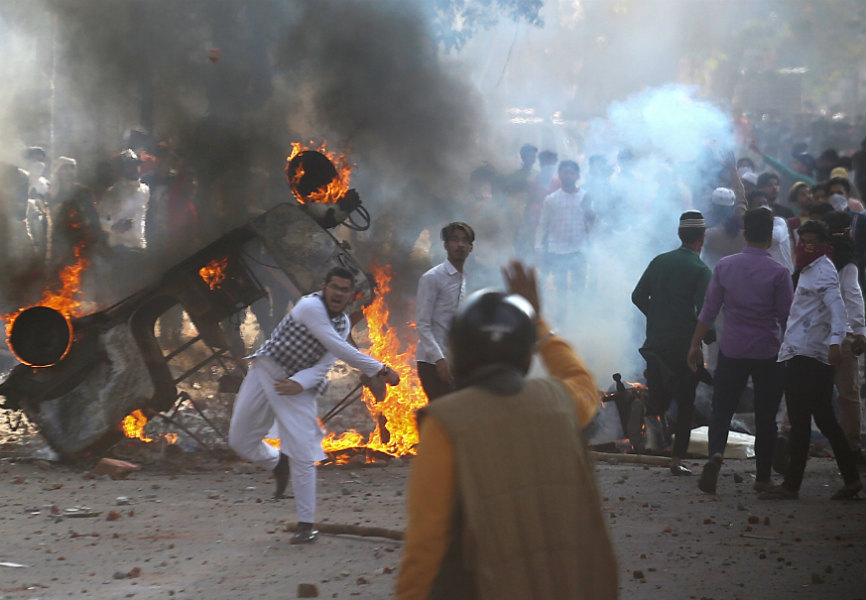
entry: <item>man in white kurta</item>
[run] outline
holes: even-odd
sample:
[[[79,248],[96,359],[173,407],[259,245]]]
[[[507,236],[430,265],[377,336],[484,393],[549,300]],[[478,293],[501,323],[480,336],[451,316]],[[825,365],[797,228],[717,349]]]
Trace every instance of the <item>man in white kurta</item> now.
[[[395,386],[399,381],[397,374],[382,363],[362,353],[347,341],[351,328],[349,318],[344,311],[353,294],[353,274],[338,266],[328,272],[322,290],[301,298],[261,347],[251,356],[253,362],[236,398],[229,433],[230,446],[241,456],[273,471],[277,477],[277,496],[281,495],[289,472],[295,497],[299,525],[292,543],[312,542],[317,536],[312,527],[315,517],[316,476],[315,463],[325,458],[321,445],[323,433],[318,423],[316,397],[327,385],[326,376],[337,357],[371,377],[381,374],[387,383]],[[272,426],[276,426],[280,439],[280,451],[262,441]]]
[[[140,181],[140,158],[129,149],[119,154],[116,160],[120,174],[119,180],[106,190],[97,206],[102,227],[108,239],[108,246],[113,249],[121,247],[136,250],[146,249],[145,222],[150,193],[149,187]]]

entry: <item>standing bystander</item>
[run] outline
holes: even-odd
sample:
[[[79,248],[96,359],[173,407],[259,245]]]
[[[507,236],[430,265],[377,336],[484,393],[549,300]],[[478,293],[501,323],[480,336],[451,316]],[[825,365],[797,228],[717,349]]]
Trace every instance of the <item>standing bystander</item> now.
[[[790,459],[783,483],[761,493],[759,499],[796,499],[802,482],[809,449],[812,416],[823,434],[828,438],[845,485],[833,495],[832,499],[850,499],[857,495],[862,486],[853,456],[833,411],[832,400],[834,369],[842,360],[842,345],[847,327],[845,304],[840,291],[838,274],[828,255],[833,253],[833,247],[828,242],[828,228],[823,222],[814,220],[806,223],[798,229],[800,241],[797,248],[796,289],[778,359],[784,366],[784,384],[786,403],[791,426],[790,435]]]
[[[578,185],[581,170],[575,161],[566,160],[559,163],[558,172],[561,188],[548,195],[544,200],[535,238],[535,249],[541,261],[545,275],[552,274],[558,293],[559,317],[563,318],[574,305],[586,282],[587,260],[585,255],[590,231],[594,222],[594,217],[587,201],[586,194]]]
[[[49,204],[51,208],[53,228],[51,234],[53,251],[52,256],[53,268],[59,268],[73,263],[75,256],[75,248],[78,247],[83,256],[90,257],[95,253],[104,251],[105,234],[102,230],[92,192],[76,182],[77,160],[62,155],[54,161],[55,168],[49,195]]]
[[[475,234],[473,229],[465,222],[451,222],[440,231],[447,257],[445,261],[424,273],[419,281],[416,302],[416,323],[419,339],[416,358],[419,378],[429,402],[453,390],[453,379],[447,355],[448,332],[453,318],[466,294],[466,278],[463,270],[464,264],[473,249]]]
[[[858,264],[854,244],[849,232],[852,220],[850,213],[834,211],[826,214],[823,218],[829,229],[829,243],[833,248],[832,260],[838,272],[839,283],[846,310],[847,324],[846,336],[841,345],[841,362],[836,366],[835,383],[838,393],[837,400],[840,424],[857,462],[862,465],[866,462],[861,445],[861,406],[860,357],[866,349],[866,316],[862,291],[858,278]]]
[[[769,207],[776,216],[786,219],[796,216],[790,208],[779,203],[780,177],[775,173],[769,171],[759,174],[756,186],[758,190],[762,191],[767,199]]]
[[[149,201],[150,191],[147,185],[141,182],[140,175],[141,159],[131,150],[125,150],[116,157],[116,165],[120,178],[105,191],[97,207],[103,229],[108,239],[108,246],[116,250],[122,248],[135,251],[146,249],[146,217]]]
[[[51,262],[52,254],[50,233],[52,228],[51,211],[47,201],[49,186],[48,180],[44,175],[46,167],[47,155],[42,147],[31,147],[24,152],[25,168],[29,177],[26,217],[25,221],[29,237],[32,240],[40,262],[44,266]]]
[[[646,340],[640,351],[647,363],[648,407],[653,414],[664,415],[673,399],[676,405],[675,442],[673,448],[670,469],[673,475],[691,475],[691,471],[680,463],[688,449],[698,374],[691,371],[686,360],[690,342],[712,273],[699,257],[706,230],[706,222],[699,211],[687,211],[680,216],[678,234],[682,244],[680,248],[657,256],[651,261],[632,293],[632,301],[646,317]]]
[[[741,252],[721,259],[715,267],[690,345],[688,360],[690,368],[696,372],[703,361],[701,342],[722,310],[725,325],[721,335],[717,369],[715,373],[708,445],[709,458],[699,480],[699,488],[706,493],[715,493],[731,420],[750,375],[754,385],[754,404],[756,427],[756,492],[769,489],[772,458],[776,435],[776,416],[782,393],[781,372],[777,361],[782,329],[787,318],[793,294],[791,278],[787,269],[771,257],[768,251],[773,236],[773,213],[764,207],[747,211],[744,216],[744,234],[747,245]]]

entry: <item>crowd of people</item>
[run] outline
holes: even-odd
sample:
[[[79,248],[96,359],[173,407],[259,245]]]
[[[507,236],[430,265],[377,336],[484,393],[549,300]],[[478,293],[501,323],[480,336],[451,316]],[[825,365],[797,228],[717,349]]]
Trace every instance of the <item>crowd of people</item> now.
[[[776,359],[785,327],[792,298],[785,299],[780,288],[766,292],[778,301],[771,321],[775,342],[760,350],[735,348],[754,343],[755,331],[737,331],[738,308],[731,308],[714,295],[719,280],[734,261],[725,257],[758,252],[748,238],[745,215],[762,208],[771,216],[772,235],[767,250],[775,265],[785,268],[764,272],[762,278],[797,281],[806,263],[807,245],[801,237],[801,229],[825,222],[828,232],[822,246],[838,270],[837,285],[846,303],[846,331],[840,343],[840,361],[834,370],[841,425],[856,461],[862,464],[860,394],[862,338],[865,333],[862,297],[866,259],[866,209],[861,201],[866,162],[866,138],[858,150],[826,148],[813,160],[806,143],[792,143],[788,161],[766,155],[753,140],[737,161],[732,154],[722,160],[723,166],[700,186],[680,191],[682,207],[697,209],[698,228],[682,224],[695,222],[694,214],[681,223],[681,249],[655,258],[634,290],[633,301],[647,317],[647,341],[641,352],[647,360],[647,380],[657,393],[650,395],[649,410],[665,411],[675,390],[680,390],[677,431],[687,431],[695,385],[701,379],[712,380],[701,361],[699,374],[690,375],[684,361],[699,312],[705,315],[710,325],[720,310],[725,318],[706,332],[710,343],[719,335],[721,342],[711,344],[707,359],[711,370],[722,370],[715,385],[729,380],[724,376],[732,358]],[[623,184],[635,157],[629,150],[621,151],[614,166],[601,156],[588,157],[588,177],[578,184],[580,168],[574,161],[559,161],[558,178],[550,176],[550,164],[541,164],[537,172],[532,170],[536,149],[528,144],[521,149],[521,168],[499,182],[500,190],[513,189],[518,178],[527,186],[526,207],[520,227],[533,233],[534,251],[518,255],[533,256],[544,274],[551,274],[557,294],[565,306],[574,306],[575,282],[578,292],[586,283],[586,248],[606,222],[604,212],[621,203]],[[757,395],[766,389],[749,368],[725,394],[732,414],[750,375],[755,382]],[[747,288],[745,306],[752,307],[761,302],[759,287],[744,284],[747,279],[736,270],[731,284]],[[758,431],[775,429],[775,410],[771,401],[768,416],[759,407]],[[769,480],[769,462],[761,460],[760,481]],[[780,382],[769,395],[782,398]],[[791,425],[785,418],[783,445]],[[685,446],[678,442],[676,455],[683,456]],[[704,306],[704,296],[715,301],[711,307]],[[782,181],[788,188],[787,196],[781,192]],[[556,155],[546,150],[537,157]]]
[[[446,223],[439,233],[447,257],[420,277],[415,305],[418,336],[417,373],[431,404],[419,413],[420,443],[409,484],[407,546],[398,583],[398,598],[496,596],[522,589],[521,597],[616,597],[616,565],[581,431],[599,410],[597,387],[586,366],[550,326],[578,307],[593,265],[588,246],[612,224],[653,209],[650,197],[638,213],[631,183],[641,178],[639,156],[625,148],[615,156],[589,155],[584,172],[578,162],[528,144],[520,148],[520,168],[502,176],[487,164],[472,173],[464,220]],[[713,383],[708,458],[697,484],[702,491],[715,494],[731,421],[750,377],[754,385],[756,490],[764,500],[798,498],[809,448],[812,416],[831,444],[844,482],[833,499],[851,499],[860,493],[862,355],[866,347],[866,318],[862,290],[866,260],[866,211],[862,203],[866,142],[851,158],[827,148],[814,161],[805,146],[795,146],[788,161],[767,155],[753,142],[750,155],[724,157],[698,186],[671,181],[652,189],[677,197],[679,248],[655,257],[635,285],[630,299],[646,317],[646,339],[640,351],[646,361],[647,413],[663,416],[675,411],[671,474],[692,475],[685,465],[698,381]],[[206,216],[197,204],[196,178],[168,140],[148,146],[144,137],[133,135],[111,161],[112,175],[94,190],[76,183],[77,160],[60,155],[45,176],[46,151],[29,147],[22,166],[4,170],[4,188],[20,191],[5,227],[3,254],[15,266],[4,277],[23,288],[35,273],[68,264],[80,253],[120,265],[112,278],[136,276],[130,267],[146,253],[195,235]],[[315,541],[316,461],[323,459],[315,398],[337,357],[360,369],[374,394],[400,382],[395,370],[353,348],[349,334],[354,323],[344,311],[354,295],[352,272],[337,268],[325,273],[321,290],[299,299],[257,351],[234,405],[229,444],[242,456],[274,471],[277,498],[292,481],[299,521],[293,544]],[[502,241],[541,270],[538,283],[532,270],[517,261],[503,270]],[[538,350],[551,376],[528,378],[531,356]],[[502,271],[509,293],[483,291],[467,296],[467,290],[495,283]],[[539,288],[555,290],[546,319],[540,318]],[[489,444],[505,433],[515,440],[503,471],[502,446]],[[282,443],[279,451],[261,441],[275,424]],[[782,485],[772,485],[772,467],[785,472]],[[567,469],[542,457],[571,457]],[[785,399],[781,437],[777,435],[780,403]]]
[[[6,266],[4,289],[7,301],[18,302],[33,295],[30,286],[48,287],[58,271],[80,257],[95,265],[105,278],[122,289],[124,280],[139,277],[135,265],[187,247],[190,240],[199,237],[199,208],[196,204],[196,179],[169,139],[156,142],[140,131],[132,129],[125,137],[123,147],[108,160],[92,169],[98,173],[88,187],[78,181],[79,163],[74,157],[60,156],[50,161],[42,147],[29,147],[24,152],[21,167],[6,165],[3,172],[4,212],[2,257]]]
[[[87,186],[79,181],[79,160],[63,155],[51,159],[42,147],[25,148],[20,165],[0,164],[0,258],[5,266],[0,277],[0,297],[6,312],[39,301],[44,290],[61,290],[60,272],[82,261],[81,300],[103,309],[132,294],[160,275],[165,268],[199,247],[202,240],[208,239],[207,227],[211,227],[213,207],[203,206],[196,177],[172,139],[156,140],[134,127],[125,134],[119,151],[98,164],[88,166]],[[176,346],[181,338],[182,310],[172,308],[160,320],[160,338]],[[0,365],[5,369],[15,363],[11,355],[1,352]]]
[[[755,174],[753,160],[730,157],[724,163],[730,187],[715,187],[705,200],[709,219],[699,210],[685,210],[678,219],[679,248],[654,257],[636,285],[631,300],[646,317],[646,339],[640,351],[646,361],[647,413],[664,417],[672,408],[676,414],[670,471],[675,477],[693,474],[682,462],[688,453],[697,383],[713,384],[707,460],[698,481],[699,490],[715,495],[733,416],[751,377],[754,392],[756,475],[753,487],[761,500],[797,500],[810,447],[812,417],[830,443],[844,483],[830,498],[852,500],[861,493],[861,356],[866,348],[866,314],[862,293],[864,240],[859,223],[866,215],[847,169],[834,165],[826,182],[798,180],[791,187],[789,207],[779,196],[780,176],[773,170]],[[593,379],[571,350],[537,317],[535,333],[525,318],[539,315],[537,284],[514,287],[511,271],[503,271],[510,288],[531,301],[529,309],[502,293],[482,290],[466,298],[466,262],[481,234],[466,222],[451,222],[440,233],[447,259],[421,276],[417,296],[418,374],[430,402],[419,414],[420,442],[409,483],[407,539],[397,586],[398,598],[465,597],[616,597],[616,563],[606,531],[571,517],[581,512],[595,516],[598,505],[590,475],[582,495],[565,493],[586,474],[578,465],[546,471],[544,454],[583,460],[581,431],[599,408]],[[550,161],[534,174],[535,147],[521,148],[522,166],[502,186],[522,185],[527,201],[521,225],[532,234],[531,254],[554,279],[554,291],[572,311],[585,282],[587,240],[597,225],[593,194],[578,184],[580,165],[570,160],[558,162],[557,179],[550,176]],[[526,378],[532,346],[537,347],[554,381],[570,392],[578,413],[558,412],[548,394],[556,389]],[[487,441],[503,436],[514,442],[505,451]],[[784,396],[783,437],[777,436],[779,408]],[[603,157],[593,157],[596,173],[608,171]],[[710,374],[704,359],[707,346],[715,356]],[[772,468],[785,474],[781,484],[773,485]],[[801,169],[808,161],[795,154],[791,160]],[[838,391],[838,418],[833,406],[834,388]],[[569,500],[561,511],[553,498]],[[816,198],[808,185],[827,192]],[[590,542],[574,547],[575,535]]]

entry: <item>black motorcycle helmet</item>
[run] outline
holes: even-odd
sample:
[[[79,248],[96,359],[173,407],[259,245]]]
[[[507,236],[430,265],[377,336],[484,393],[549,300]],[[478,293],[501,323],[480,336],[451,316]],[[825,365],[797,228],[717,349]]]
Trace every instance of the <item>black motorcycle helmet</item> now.
[[[458,383],[469,381],[480,368],[491,366],[503,366],[519,371],[523,376],[528,372],[536,339],[535,312],[529,302],[522,296],[486,289],[471,294],[455,317],[449,335],[449,340],[454,371]]]

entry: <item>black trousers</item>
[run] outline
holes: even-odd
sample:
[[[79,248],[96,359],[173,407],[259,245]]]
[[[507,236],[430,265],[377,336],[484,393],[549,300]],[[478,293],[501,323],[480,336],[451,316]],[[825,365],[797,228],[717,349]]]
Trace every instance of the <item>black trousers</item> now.
[[[831,445],[838,467],[845,483],[851,483],[859,479],[855,458],[833,411],[832,400],[835,368],[810,357],[796,356],[784,362],[784,381],[786,402],[791,428],[789,436],[790,463],[783,482],[784,487],[793,491],[798,491],[802,482],[810,445],[812,416],[822,434],[826,436]]]
[[[676,421],[674,427],[675,440],[672,451],[674,457],[685,458],[689,444],[698,376],[689,369],[683,356],[679,363],[673,368],[659,357],[647,356],[647,367],[646,372],[648,392],[647,410],[649,414],[664,415],[673,400],[676,404]]]
[[[418,374],[424,391],[428,398],[429,402],[454,391],[453,385],[441,379],[438,374],[435,364],[418,361],[417,366]]]
[[[783,391],[782,368],[775,358],[762,359],[728,358],[720,350],[715,374],[709,430],[708,451],[709,456],[724,453],[732,418],[747,384],[747,380],[751,376],[754,386],[754,403],[756,434],[755,448],[756,458],[756,479],[761,482],[770,481],[772,461],[777,429],[775,420]]]

